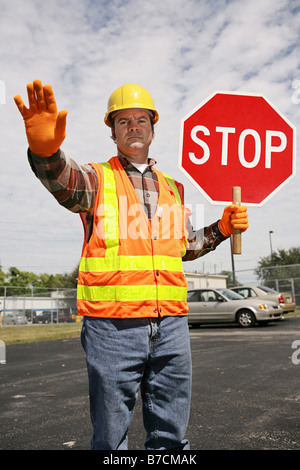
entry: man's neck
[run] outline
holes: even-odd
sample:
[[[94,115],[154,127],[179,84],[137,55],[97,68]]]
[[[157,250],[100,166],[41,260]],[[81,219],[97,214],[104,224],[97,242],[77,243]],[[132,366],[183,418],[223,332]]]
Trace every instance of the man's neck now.
[[[122,157],[124,158],[131,163],[144,164],[148,164],[148,154],[146,155],[127,155],[119,151],[119,148],[118,150],[118,157]]]
[[[124,168],[129,164],[135,165],[134,164],[134,162],[130,161],[129,160],[124,154],[119,154],[118,157],[121,163]],[[146,165],[151,167],[155,165],[158,162],[152,158],[148,158]]]

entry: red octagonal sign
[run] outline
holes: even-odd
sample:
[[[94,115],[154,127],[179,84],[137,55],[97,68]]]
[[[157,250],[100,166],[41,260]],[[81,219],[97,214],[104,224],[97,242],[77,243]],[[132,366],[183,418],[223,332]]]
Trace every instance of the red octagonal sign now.
[[[296,131],[294,127],[267,99],[260,95],[217,92],[203,102],[181,121],[179,167],[188,178],[212,204],[223,203],[227,204],[232,202],[232,187],[241,186],[242,203],[250,205],[262,205],[276,191],[295,175],[296,145]]]

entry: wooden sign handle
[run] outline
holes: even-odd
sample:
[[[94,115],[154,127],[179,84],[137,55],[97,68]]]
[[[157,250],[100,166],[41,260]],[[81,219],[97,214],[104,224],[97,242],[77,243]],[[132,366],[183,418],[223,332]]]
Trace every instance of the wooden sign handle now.
[[[239,229],[234,229],[233,232],[232,246],[232,250],[233,254],[241,254],[241,230]],[[232,199],[233,203],[237,205],[241,205],[241,187],[235,186],[232,189]]]

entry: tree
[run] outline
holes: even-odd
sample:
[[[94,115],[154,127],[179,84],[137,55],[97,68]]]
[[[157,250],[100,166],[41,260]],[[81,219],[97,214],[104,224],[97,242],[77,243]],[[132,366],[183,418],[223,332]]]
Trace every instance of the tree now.
[[[37,286],[39,282],[39,277],[37,274],[30,272],[24,271],[20,271],[18,268],[14,267],[10,267],[8,273],[6,277],[8,281],[7,285],[12,286],[26,287],[31,286]]]
[[[49,293],[49,289],[67,289],[69,288],[76,289],[77,283],[79,264],[70,273],[56,274],[51,274],[43,273],[38,275],[32,272],[22,271],[15,267],[10,267],[7,273],[3,272],[0,265],[0,286],[9,287],[6,295],[31,295],[31,289],[34,288],[40,292],[44,290]],[[1,289],[0,295],[3,295],[2,290],[4,289]]]
[[[222,270],[221,273],[222,275],[226,275],[227,277],[226,284],[228,289],[229,288],[240,285],[242,284],[238,281],[236,279],[234,284],[233,279],[233,275],[232,271],[230,271]]]
[[[2,271],[2,267],[0,264],[0,286],[4,285],[5,283],[5,274],[3,270]]]
[[[277,252],[273,252],[271,256],[261,258],[255,271],[259,279],[267,280],[275,278],[273,277],[284,279],[282,278],[300,277],[300,247],[293,247],[287,250],[283,249],[279,249]]]
[[[270,287],[287,290],[291,290],[297,297],[300,292],[300,247],[293,247],[287,250],[281,249],[269,256],[261,258],[255,271],[262,284],[266,284]],[[290,289],[286,287],[290,285]]]
[[[63,276],[62,282],[62,286],[60,287],[69,288],[77,288],[78,273],[79,269],[79,264],[70,272],[72,273],[65,273]]]

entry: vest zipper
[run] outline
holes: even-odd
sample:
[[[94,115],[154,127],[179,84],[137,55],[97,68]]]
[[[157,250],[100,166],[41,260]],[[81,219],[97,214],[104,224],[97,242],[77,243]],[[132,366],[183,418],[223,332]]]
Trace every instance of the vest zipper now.
[[[155,283],[156,287],[156,295],[157,293],[156,300],[156,308],[154,309],[154,313],[156,313],[159,318],[160,316],[160,309],[158,295],[158,280],[159,272],[154,266],[154,252],[153,241],[157,239],[157,236],[155,235],[152,236],[152,231],[151,234],[151,246],[152,262],[154,278]],[[150,229],[151,227],[151,221],[150,223]]]

